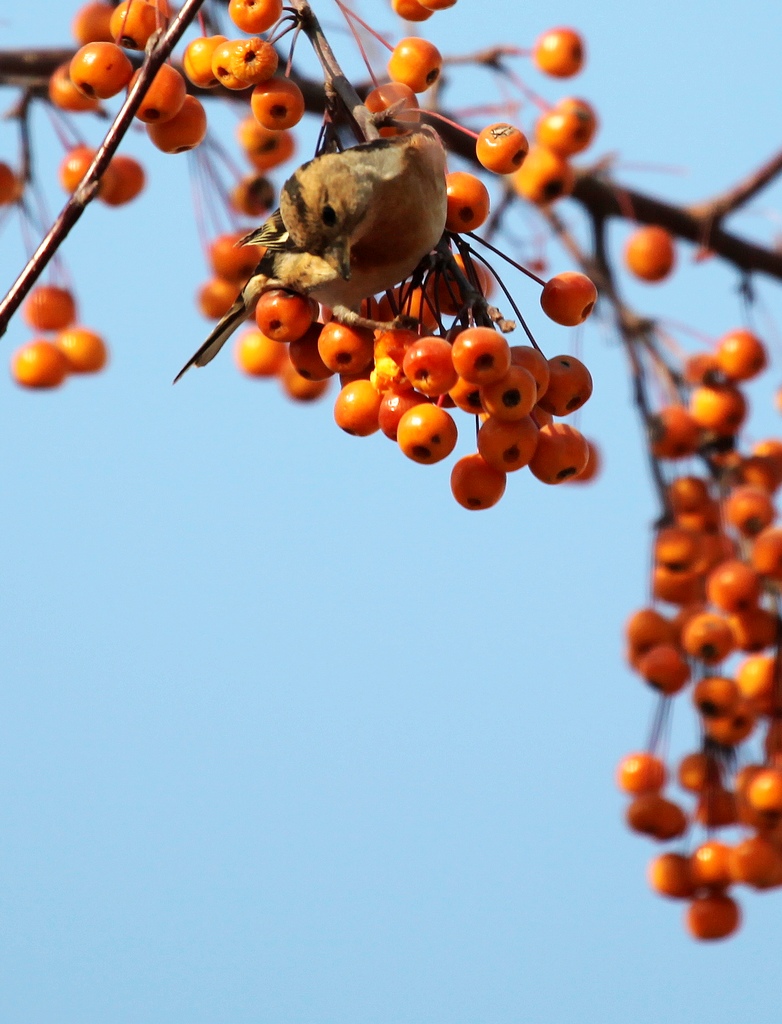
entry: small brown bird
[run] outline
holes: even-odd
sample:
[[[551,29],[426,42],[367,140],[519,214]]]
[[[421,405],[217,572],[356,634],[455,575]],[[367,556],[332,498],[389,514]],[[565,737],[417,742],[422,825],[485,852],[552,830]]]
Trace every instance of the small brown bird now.
[[[251,316],[262,292],[271,288],[285,288],[310,296],[331,309],[335,319],[348,324],[368,323],[357,312],[363,299],[387,290],[406,278],[443,235],[446,217],[445,152],[437,132],[427,126],[411,134],[363,143],[339,153],[325,153],[302,165],[283,186],[279,207],[260,228],[244,237],[240,243],[264,246],[267,250],[234,304],[174,380],[175,384],[190,367],[207,365],[242,321]]]

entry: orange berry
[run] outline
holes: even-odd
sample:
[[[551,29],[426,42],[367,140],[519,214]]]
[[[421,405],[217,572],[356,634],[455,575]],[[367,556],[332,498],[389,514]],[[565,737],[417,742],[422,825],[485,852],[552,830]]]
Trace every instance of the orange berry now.
[[[254,174],[243,177],[234,187],[229,196],[231,206],[238,212],[248,216],[261,217],[269,211],[274,204],[274,190],[267,178],[261,175]]]
[[[393,116],[395,120],[409,124],[417,123],[420,119],[418,111],[419,104],[415,93],[409,87],[400,82],[388,82],[375,87],[367,95],[364,101],[365,106],[373,113],[378,113],[396,105],[397,109]],[[380,129],[380,136],[389,137],[403,133],[405,129],[388,125]]]
[[[414,22],[421,22],[426,20],[431,17],[434,12],[426,8],[417,0],[392,0],[392,8],[397,15],[407,21]]]
[[[244,283],[252,273],[258,263],[260,247],[252,245],[236,245],[246,232],[237,231],[221,235],[214,239],[209,245],[208,254],[212,270],[216,276],[238,283]]]
[[[318,351],[318,345],[319,335],[323,325],[315,321],[302,336],[291,341],[288,347],[288,351],[291,362],[299,374],[309,380],[319,381],[333,376],[333,371],[325,365]]]
[[[747,403],[740,390],[730,385],[723,386],[702,386],[693,391],[690,401],[690,412],[697,425],[721,435],[728,436],[735,434],[743,423],[747,413]]]
[[[742,651],[749,652],[760,651],[774,644],[778,636],[779,626],[776,614],[762,608],[752,607],[730,615],[728,621],[734,637],[736,648]]]
[[[704,352],[688,356],[684,364],[684,379],[691,384],[712,384],[720,382],[720,373],[714,353]]]
[[[768,714],[772,709],[775,686],[775,680],[778,673],[776,661],[774,657],[763,655],[752,655],[743,661],[736,670],[736,682],[741,695],[755,706],[761,714]]]
[[[456,4],[457,0],[420,0],[421,4],[432,12],[451,8]]]
[[[552,485],[561,483],[580,472],[585,468],[589,454],[588,446],[585,438],[579,431],[567,424],[561,423],[554,423],[540,429],[535,453],[529,464],[530,469],[534,476],[544,483]]]
[[[699,681],[693,690],[692,699],[695,706],[704,718],[724,717],[730,715],[739,703],[740,693],[737,685],[733,679],[725,677],[713,676],[707,676]]]
[[[726,520],[746,537],[751,537],[755,536],[772,523],[775,517],[775,510],[772,500],[764,489],[758,487],[744,486],[737,486],[732,489],[725,502],[724,509]]]
[[[531,416],[539,428],[553,423],[554,419],[553,415],[536,404],[532,411]]]
[[[715,786],[720,784],[719,764],[713,757],[702,752],[696,752],[685,756],[680,763],[678,771],[678,780],[681,787],[693,793],[701,793],[710,786]]]
[[[699,534],[676,526],[660,528],[655,537],[653,546],[655,562],[673,571],[683,572],[693,568],[701,556],[702,552],[702,540]]]
[[[728,863],[731,881],[748,884],[760,889],[780,884],[782,873],[782,857],[776,846],[769,839],[759,835],[750,837],[742,841],[729,851]]]
[[[544,395],[548,387],[550,379],[550,369],[549,362],[539,349],[525,345],[511,346],[511,365],[523,367],[531,373],[536,383],[538,400]]]
[[[22,387],[46,389],[59,386],[65,379],[68,373],[68,363],[66,357],[54,343],[41,339],[36,339],[21,346],[13,355],[11,361],[11,374],[16,383]]]
[[[687,818],[679,805],[663,797],[658,792],[644,792],[635,796],[626,810],[626,821],[630,829],[662,841],[673,839],[683,834],[687,826]]]
[[[282,289],[272,289],[263,293],[258,301],[255,311],[256,322],[261,331],[268,337],[278,342],[291,342],[303,337],[309,329],[317,313],[313,303],[305,296]]]
[[[476,385],[460,377],[457,381],[456,385],[448,392],[449,398],[454,402],[455,406],[469,413],[480,414],[484,412],[480,397],[480,388]]]
[[[635,666],[638,672],[647,683],[664,694],[671,695],[680,691],[688,683],[690,676],[690,670],[687,662],[676,647],[669,643],[661,643],[653,646],[639,657]]]
[[[347,433],[356,436],[368,436],[379,430],[378,415],[382,396],[367,379],[358,379],[344,385],[337,397],[334,409],[334,418],[338,426]]]
[[[744,381],[755,377],[765,369],[768,359],[766,349],[760,339],[750,331],[741,329],[729,332],[717,342],[715,357],[718,367],[730,381]]]
[[[682,646],[689,655],[711,665],[716,664],[728,657],[735,647],[735,640],[729,624],[722,616],[704,611],[690,619],[682,633]]]
[[[113,6],[100,0],[93,2],[88,2],[78,9],[71,22],[71,32],[77,43],[81,46],[91,42],[105,41],[109,42],[113,41],[110,29],[110,22],[113,11]]]
[[[647,752],[628,754],[621,760],[617,768],[616,781],[618,788],[624,792],[635,794],[647,792],[656,792],[662,789],[666,782],[667,773],[663,761],[658,757]]]
[[[48,82],[48,94],[52,104],[60,109],[70,112],[96,111],[100,105],[98,100],[87,96],[78,89],[71,79],[69,71],[70,63],[66,61],[53,72]]]
[[[707,484],[702,478],[690,476],[682,476],[671,482],[668,488],[668,497],[674,514],[700,512],[711,502]]]
[[[734,746],[744,741],[753,731],[756,721],[756,716],[754,711],[747,702],[740,700],[729,715],[704,719],[704,730],[708,738],[723,746]]]
[[[538,403],[541,407],[556,416],[566,416],[581,407],[591,396],[593,388],[592,376],[586,366],[578,359],[569,355],[561,355],[549,358],[549,383],[544,395],[540,397]]]
[[[202,315],[210,319],[218,319],[228,312],[238,295],[239,287],[235,281],[231,281],[216,277],[202,285],[197,294],[197,304]]]
[[[461,378],[480,387],[494,383],[506,375],[510,367],[510,349],[506,340],[500,333],[490,328],[482,327],[473,327],[462,331],[455,339],[452,348],[453,365]]]
[[[216,45],[212,52],[211,67],[213,76],[223,87],[232,91],[240,91],[250,87],[250,83],[243,78],[237,77],[233,70],[236,59],[241,65],[241,52],[238,48],[243,40],[226,39]]]
[[[163,64],[148,87],[134,117],[146,123],[164,122],[169,120],[181,110],[187,91],[185,79],[171,64]],[[129,90],[133,86],[140,73],[140,69],[134,73],[129,84]]]
[[[575,30],[565,27],[557,27],[549,30],[539,37],[533,48],[533,61],[539,69],[550,76],[564,78],[571,77],[580,71],[585,61],[585,47],[581,36]]]
[[[512,180],[513,187],[522,197],[537,205],[547,205],[571,193],[575,183],[574,172],[568,161],[548,149],[532,145],[519,170],[514,173]]]
[[[237,365],[242,372],[249,376],[264,378],[273,377],[277,375],[287,360],[287,351],[284,345],[265,336],[260,330],[250,329],[243,333],[237,338],[234,348],[234,358]]]
[[[93,373],[98,372],[104,368],[107,362],[108,356],[106,345],[101,336],[85,327],[73,326],[60,331],[57,336],[55,344],[66,357],[68,365],[68,371],[72,373]]]
[[[222,62],[216,60],[218,50],[213,56],[213,70],[223,85],[229,88],[240,88],[265,82],[273,76],[278,66],[278,58],[274,47],[268,42],[257,37],[249,39],[234,40],[222,46],[229,47],[228,76],[224,79],[220,73]],[[243,84],[237,86],[230,84],[233,80]]]
[[[507,422],[490,415],[479,429],[477,441],[479,453],[490,467],[504,473],[516,471],[528,465],[534,454],[537,444],[539,429],[529,415],[517,420]]]
[[[689,412],[681,406],[674,405],[662,409],[653,417],[651,425],[651,449],[654,456],[663,459],[680,459],[692,454],[698,449],[700,438],[699,426]]]
[[[761,590],[759,577],[746,563],[738,559],[731,559],[721,563],[711,571],[706,582],[706,590],[709,601],[727,613],[742,611],[755,605],[760,595]]]
[[[58,172],[60,183],[65,191],[73,193],[81,182],[92,162],[96,151],[88,147],[78,146],[67,152],[60,165]]]
[[[536,383],[530,372],[523,367],[511,365],[507,373],[499,380],[480,388],[481,404],[486,412],[500,421],[512,421],[527,418],[535,405],[537,392]]]
[[[702,600],[704,588],[702,575],[694,570],[684,573],[670,570],[663,566],[656,566],[653,571],[652,580],[652,593],[655,599],[679,605],[688,605],[694,602]]]
[[[329,387],[329,379],[315,380],[306,378],[300,375],[287,358],[278,374],[278,379],[284,393],[294,401],[306,402],[315,401],[324,395]]]
[[[95,42],[84,45],[74,56],[69,64],[69,74],[72,82],[84,95],[90,98],[106,99],[115,95],[127,86],[133,73],[133,67],[129,59],[119,46],[110,42]]]
[[[414,461],[427,465],[438,462],[450,455],[456,445],[457,437],[457,428],[452,416],[444,409],[429,402],[415,406],[404,413],[399,421],[397,429],[397,442],[405,455]]]
[[[484,223],[489,214],[490,198],[486,186],[473,174],[458,171],[450,173],[446,176],[447,210],[446,229],[453,232],[474,231]]]
[[[305,110],[304,98],[299,86],[288,78],[274,77],[255,86],[251,95],[251,107],[253,114],[260,124],[270,130],[290,129],[300,122]]]
[[[582,100],[570,98],[560,101],[555,108],[541,116],[536,125],[536,139],[538,143],[564,158],[580,153],[590,145],[597,130],[597,117],[591,105]]]
[[[628,239],[625,245],[624,260],[627,267],[637,278],[648,282],[659,282],[668,276],[674,267],[676,254],[672,236],[662,227],[651,225],[637,229]]]
[[[451,490],[458,503],[468,510],[481,510],[495,505],[504,494],[506,483],[506,474],[489,465],[478,452],[463,457],[456,462],[451,473]]]
[[[69,326],[76,319],[76,305],[73,295],[69,290],[55,286],[40,285],[31,290],[22,308],[22,315],[27,324],[37,330],[55,331]]]
[[[445,394],[457,384],[458,375],[453,363],[451,345],[443,338],[428,336],[415,341],[405,352],[402,367],[405,376],[417,390],[430,397],[437,397]]]
[[[183,55],[183,69],[188,79],[195,85],[201,88],[212,88],[217,86],[219,82],[212,69],[212,59],[216,48],[227,41],[227,37],[220,35],[216,35],[208,37],[200,37],[191,41],[187,46]]]
[[[115,154],[101,180],[98,198],[108,206],[120,206],[132,201],[143,190],[146,180],[145,172],[141,164],[132,157],[121,154]]]
[[[22,184],[19,178],[10,166],[4,162],[0,162],[0,205],[6,205],[16,201],[22,195]]]
[[[647,872],[647,877],[650,887],[659,894],[676,899],[686,899],[694,896],[695,886],[692,879],[689,858],[681,854],[669,852],[656,857],[650,862]]]
[[[229,16],[235,25],[242,31],[252,35],[267,31],[274,26],[281,16],[283,8],[283,0],[230,0],[228,7]]]
[[[753,568],[760,574],[778,582],[782,582],[782,528],[776,527],[767,527],[757,535],[752,548],[751,561]]]
[[[155,5],[142,0],[123,0],[113,11],[110,21],[110,31],[113,40],[126,49],[144,50],[150,37],[159,27],[163,27],[166,19]]]
[[[729,848],[723,843],[711,840],[704,843],[693,852],[690,860],[692,877],[697,889],[702,886],[724,887],[728,885],[731,880],[729,865]]]
[[[278,166],[288,160],[295,153],[295,142],[292,134],[289,130],[274,131],[264,128],[251,115],[241,122],[237,129],[237,136],[249,160],[256,170],[263,172]]]
[[[359,327],[352,327],[333,320],[323,325],[318,342],[319,353],[326,366],[338,373],[349,374],[361,373],[369,367],[373,360],[374,348],[374,336],[372,331]]]
[[[625,623],[624,632],[629,648],[634,655],[640,655],[645,653],[653,647],[659,644],[672,644],[676,642],[676,636],[675,629],[671,621],[652,608],[643,608],[633,613]]]
[[[767,768],[758,772],[751,781],[746,794],[746,798],[751,807],[758,811],[776,814],[782,814],[782,771],[775,768]]]
[[[556,323],[566,326],[574,326],[585,321],[592,311],[598,296],[596,287],[586,275],[576,272],[563,272],[547,281],[541,293],[540,304],[545,314]]]
[[[398,425],[402,417],[410,408],[430,401],[418,392],[408,388],[401,390],[391,388],[383,393],[378,415],[378,422],[381,430],[390,440],[397,441]]]
[[[687,927],[693,937],[700,940],[716,940],[724,938],[736,931],[740,923],[740,910],[737,903],[725,894],[710,894],[696,897],[688,907],[685,918]]]
[[[431,43],[420,37],[407,37],[399,42],[392,52],[387,68],[389,76],[392,80],[403,83],[417,93],[425,92],[436,82],[440,75],[442,60],[439,50]]]
[[[476,157],[483,167],[497,174],[511,174],[519,169],[529,150],[529,143],[525,134],[519,128],[500,121],[482,129],[476,142]]]
[[[151,141],[158,149],[166,153],[176,154],[188,151],[198,146],[204,139],[207,129],[206,113],[200,101],[195,96],[187,95],[179,112],[172,118],[162,123],[148,124],[146,130]]]

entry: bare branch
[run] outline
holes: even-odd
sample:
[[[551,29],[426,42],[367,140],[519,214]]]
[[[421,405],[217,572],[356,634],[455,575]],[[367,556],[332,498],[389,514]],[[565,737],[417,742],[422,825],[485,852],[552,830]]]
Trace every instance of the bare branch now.
[[[706,202],[690,207],[690,212],[703,220],[717,220],[745,205],[782,172],[782,149],[745,179],[732,188]]]

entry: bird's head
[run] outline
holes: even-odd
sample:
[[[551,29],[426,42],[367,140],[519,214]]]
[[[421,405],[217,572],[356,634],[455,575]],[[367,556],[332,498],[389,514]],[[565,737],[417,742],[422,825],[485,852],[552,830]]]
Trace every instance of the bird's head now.
[[[297,248],[321,257],[335,268],[345,280],[350,277],[350,243],[352,237],[366,215],[372,191],[371,182],[359,175],[340,158],[340,154],[323,154],[299,168],[283,187],[280,198],[280,210],[285,226]]]

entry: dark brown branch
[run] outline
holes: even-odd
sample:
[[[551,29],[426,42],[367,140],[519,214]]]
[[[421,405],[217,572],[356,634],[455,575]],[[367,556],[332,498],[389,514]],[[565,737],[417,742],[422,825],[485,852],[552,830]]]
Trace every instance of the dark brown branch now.
[[[747,241],[723,229],[711,211],[709,202],[689,208],[674,205],[628,188],[616,186],[593,174],[583,173],[578,175],[573,196],[592,217],[626,219],[629,208],[637,222],[662,226],[675,236],[705,247],[744,272],[761,272],[782,280],[782,252]],[[772,180],[769,176],[763,184]]]
[[[323,70],[326,96],[332,94],[338,97],[352,121],[357,140],[361,142],[379,138],[379,132],[369,111],[363,104],[356,90],[344,74],[307,0],[291,0],[292,7],[296,10],[302,30],[310,41]]]
[[[151,81],[196,14],[204,0],[186,0],[166,31],[158,34],[151,40],[142,70],[112,124],[84,177],[14,284],[0,304],[0,337],[4,334],[11,318],[96,194],[101,177],[127,131]]]
[[[782,172],[782,150],[773,156],[745,179],[732,188],[704,203],[690,207],[690,212],[703,220],[717,220],[745,205]]]

